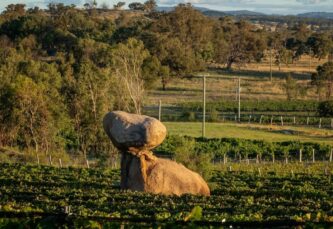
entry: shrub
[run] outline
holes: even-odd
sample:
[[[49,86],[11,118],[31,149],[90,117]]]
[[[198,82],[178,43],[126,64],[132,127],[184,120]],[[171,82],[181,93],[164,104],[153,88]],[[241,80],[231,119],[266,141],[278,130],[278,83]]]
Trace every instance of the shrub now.
[[[184,112],[183,112],[182,116],[182,120],[186,121],[190,121],[191,122],[196,121],[196,117],[195,112],[190,111],[186,111]]]
[[[218,122],[220,121],[219,114],[219,113],[215,107],[212,107],[210,111],[210,121],[213,122]]]
[[[319,103],[317,111],[318,113],[321,117],[332,117],[333,115],[333,100],[329,100],[331,101],[327,101],[321,102]]]
[[[200,152],[200,151],[196,149],[196,143],[194,139],[180,137],[181,141],[179,142],[178,146],[175,147],[175,160],[183,164],[188,168],[197,172],[202,175],[205,179],[209,179],[211,175],[212,171],[212,164],[211,162],[212,158],[211,154],[204,152]]]

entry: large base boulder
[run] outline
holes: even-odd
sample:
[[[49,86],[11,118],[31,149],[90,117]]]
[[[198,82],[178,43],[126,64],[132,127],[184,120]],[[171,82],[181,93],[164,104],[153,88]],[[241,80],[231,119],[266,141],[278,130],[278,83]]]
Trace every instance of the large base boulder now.
[[[167,133],[166,128],[161,122],[154,118],[148,116],[132,114],[120,111],[115,111],[109,113],[104,117],[103,124],[104,129],[107,134],[113,143],[117,148],[123,152],[129,151],[134,152],[138,152],[144,150],[150,150],[156,147],[162,143],[165,138]]]
[[[170,160],[155,157],[149,152],[144,153],[139,157],[126,153],[122,153],[122,172],[121,189],[129,189],[135,191],[142,191],[156,194],[173,195],[179,196],[183,194],[189,194],[209,196],[210,192],[208,185],[200,175],[188,169],[183,165]]]

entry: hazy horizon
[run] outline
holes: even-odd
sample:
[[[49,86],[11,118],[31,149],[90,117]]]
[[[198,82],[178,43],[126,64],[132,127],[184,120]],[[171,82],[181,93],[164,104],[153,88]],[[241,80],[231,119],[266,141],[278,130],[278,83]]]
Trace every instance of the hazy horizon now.
[[[192,0],[188,1],[180,0],[157,0],[158,6],[174,6],[180,3],[191,3],[195,6],[208,8],[213,10],[226,11],[231,11],[246,10],[258,12],[268,14],[279,14],[283,15],[304,13],[309,12],[333,12],[333,0],[281,0],[277,1],[271,0]],[[15,4],[17,3],[26,4],[27,8],[37,6],[41,8],[45,8],[50,2],[58,2],[63,3],[67,5],[74,4],[80,7],[88,1],[84,0],[26,0],[22,1],[16,0],[2,0],[0,3],[0,10],[3,11],[8,4]],[[117,0],[96,0],[99,5],[105,3],[111,7],[119,1]],[[130,2],[143,2],[146,0],[135,0],[131,1],[125,1],[127,6]]]

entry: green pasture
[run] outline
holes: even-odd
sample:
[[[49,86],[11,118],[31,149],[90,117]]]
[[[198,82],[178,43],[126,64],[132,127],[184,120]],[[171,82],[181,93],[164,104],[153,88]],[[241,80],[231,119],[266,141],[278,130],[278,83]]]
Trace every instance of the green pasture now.
[[[243,124],[221,123],[206,123],[206,137],[211,138],[235,138],[255,140],[262,140],[274,142],[283,141],[290,141],[313,142],[324,143],[333,145],[333,130],[313,128],[309,127],[298,127],[284,126],[284,127],[256,125]],[[202,136],[202,124],[199,122],[165,122],[169,134],[174,135],[184,135],[196,137]]]

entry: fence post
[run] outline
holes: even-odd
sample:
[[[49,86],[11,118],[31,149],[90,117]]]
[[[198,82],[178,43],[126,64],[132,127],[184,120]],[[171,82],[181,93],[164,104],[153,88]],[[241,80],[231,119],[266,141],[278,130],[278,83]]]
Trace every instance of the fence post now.
[[[48,160],[49,158],[49,165],[52,166],[52,156],[50,154]]]
[[[319,128],[323,127],[322,126],[322,118],[320,118],[319,123]]]
[[[307,125],[309,125],[309,117],[307,117]]]
[[[262,114],[260,117],[260,124],[262,124],[262,120],[263,116]]]
[[[312,162],[315,163],[315,149],[313,149],[312,152]]]
[[[281,115],[281,126],[284,126],[283,117]]]
[[[273,124],[273,116],[271,116],[271,121],[270,122],[272,126]]]
[[[330,155],[329,162],[332,162],[333,160],[333,149],[331,149]]]
[[[65,206],[63,209],[64,213],[68,215],[71,214],[71,207],[69,206]]]
[[[64,167],[62,165],[62,161],[60,157],[59,160],[59,164],[60,168]]]
[[[205,138],[206,132],[206,125],[205,127],[206,121],[206,75],[203,75],[203,111],[202,128],[202,137]]]
[[[262,169],[258,168],[258,173],[260,177],[261,175],[261,170]]]
[[[294,115],[293,120],[293,124],[296,125],[296,117]]]
[[[328,169],[329,168],[325,167],[324,174],[327,175],[328,175]]]
[[[251,122],[252,114],[251,116],[250,114],[249,119],[249,125]]]
[[[259,164],[259,155],[257,153],[256,158],[256,164]]]
[[[159,100],[159,113],[158,118],[159,116],[159,121],[161,121],[161,117],[162,107],[162,102],[163,101]]]
[[[238,81],[238,121],[241,122],[241,81],[239,76]]]
[[[90,167],[88,158],[86,161],[86,165],[89,170]]]
[[[299,152],[299,162],[302,163],[302,149],[300,149]]]
[[[275,153],[273,151],[272,156],[272,161],[274,165],[275,162]]]

